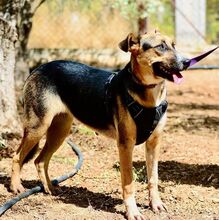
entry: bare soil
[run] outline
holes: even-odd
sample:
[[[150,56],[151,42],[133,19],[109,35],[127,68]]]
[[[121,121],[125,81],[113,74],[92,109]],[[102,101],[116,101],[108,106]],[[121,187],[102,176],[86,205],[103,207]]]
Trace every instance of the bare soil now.
[[[134,176],[136,180],[136,198],[141,212],[151,220],[219,220],[219,214],[219,70],[200,71],[186,71],[185,76],[185,82],[179,86],[168,82],[168,100],[169,104],[167,125],[164,132],[159,165],[159,188],[161,197],[168,208],[168,212],[153,213],[148,206],[148,193],[146,187],[144,145],[136,146],[134,153]],[[115,142],[102,136],[97,136],[82,125],[75,123],[72,129],[72,134],[68,137],[83,150],[84,164],[77,175],[58,186],[54,196],[39,193],[31,196],[17,203],[0,218],[4,220],[19,219],[27,220],[31,219],[60,220],[85,219],[125,219],[124,213],[125,209],[122,202],[118,156],[117,148]],[[8,134],[6,143],[7,149],[1,151],[0,172],[0,205],[14,196],[8,189],[10,178],[12,152],[16,149],[20,141],[20,136]],[[50,174],[53,178],[62,175],[71,171],[78,160],[69,146],[65,143],[53,157],[50,166]],[[22,177],[25,187],[31,188],[39,183],[32,160],[23,169]]]

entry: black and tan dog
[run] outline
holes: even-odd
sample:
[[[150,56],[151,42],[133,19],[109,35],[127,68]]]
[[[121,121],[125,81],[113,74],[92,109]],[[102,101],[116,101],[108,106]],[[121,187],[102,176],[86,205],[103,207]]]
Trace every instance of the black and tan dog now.
[[[160,198],[158,192],[158,157],[160,145],[160,138],[166,119],[166,107],[167,109],[165,79],[179,83],[182,79],[182,75],[178,72],[186,68],[186,60],[180,57],[175,51],[174,44],[168,37],[164,36],[156,32],[135,37],[132,33],[118,45],[125,52],[131,52],[131,60],[123,70],[116,74],[98,69],[78,63],[69,61],[54,61],[43,65],[33,71],[26,81],[24,88],[24,135],[21,143],[13,159],[12,175],[11,180],[11,189],[16,193],[24,191],[20,178],[20,172],[25,159],[37,146],[43,135],[46,134],[46,143],[36,159],[35,164],[40,178],[47,193],[51,193],[52,187],[48,174],[48,168],[49,162],[53,154],[60,146],[68,135],[74,117],[94,130],[107,136],[116,139],[119,151],[123,197],[126,208],[128,219],[144,219],[143,215],[139,212],[135,202],[134,191],[134,186],[132,174],[132,153],[135,145],[146,142],[146,157],[148,181],[149,197],[150,205],[154,211],[164,210],[165,207]]]

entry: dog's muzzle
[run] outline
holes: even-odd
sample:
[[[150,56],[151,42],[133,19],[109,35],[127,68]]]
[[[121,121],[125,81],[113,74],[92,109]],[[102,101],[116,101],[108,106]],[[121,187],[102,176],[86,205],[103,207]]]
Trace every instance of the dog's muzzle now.
[[[179,72],[185,70],[188,68],[189,60],[189,59],[177,54],[172,61],[171,64],[167,65],[165,63],[159,62],[155,62],[153,65],[154,72],[156,75],[173,82],[177,84],[180,84],[183,80],[183,75]]]
[[[191,60],[180,55],[175,56],[177,57],[177,62],[178,70],[181,71],[185,70],[189,67],[190,61]]]
[[[180,72],[181,69],[183,69],[183,65],[180,67],[178,63],[170,67],[166,67],[162,62],[157,62],[152,65],[153,67],[154,73],[158,76],[173,82],[179,84],[182,82],[183,78],[183,77]]]

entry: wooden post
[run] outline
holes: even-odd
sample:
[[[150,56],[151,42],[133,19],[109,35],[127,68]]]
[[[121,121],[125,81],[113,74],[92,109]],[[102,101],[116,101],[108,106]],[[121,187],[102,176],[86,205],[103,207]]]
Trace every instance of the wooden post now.
[[[138,34],[145,34],[147,30],[147,19],[145,16],[144,18],[140,17],[138,19]],[[145,7],[143,3],[140,3],[138,6],[139,13],[141,14],[145,9]]]

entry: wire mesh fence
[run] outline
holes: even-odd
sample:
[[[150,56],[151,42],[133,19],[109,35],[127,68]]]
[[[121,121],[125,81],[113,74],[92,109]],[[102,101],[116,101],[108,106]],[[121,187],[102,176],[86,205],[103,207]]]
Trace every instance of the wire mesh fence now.
[[[119,42],[126,37],[129,32],[136,32],[137,28],[137,20],[132,19],[134,16],[129,15],[129,17],[125,16],[120,9],[114,7],[113,3],[114,1],[72,1],[46,0],[37,11],[33,19],[33,26],[28,44],[29,48],[95,48],[99,49],[104,48],[116,48]],[[164,6],[167,11],[168,9],[168,15],[161,7],[159,10],[159,15],[156,19],[156,12],[148,21],[148,29],[152,29],[156,28],[163,29],[170,35],[174,35],[173,21],[174,20],[172,7],[169,3],[165,3]],[[85,2],[91,2],[88,7]],[[168,23],[168,25],[161,25],[164,23]]]
[[[70,7],[69,4],[60,5],[59,1],[50,2],[52,1],[46,1],[37,11],[33,19],[33,25],[28,46],[32,48],[95,48],[99,49],[104,48],[114,48],[118,43],[122,39],[129,33],[130,27],[128,21],[123,18],[116,10],[109,6],[106,7],[104,4],[98,5],[98,9],[81,9],[80,5],[74,3],[74,7]]]
[[[93,48],[99,49],[106,48],[117,48],[118,43],[130,32],[136,32],[137,21],[134,21],[124,16],[122,12],[117,8],[113,7],[113,1],[95,1],[46,0],[37,11],[33,19],[33,25],[29,40],[28,47],[31,48],[80,48],[84,49]],[[175,32],[175,8],[172,0],[164,0],[155,13],[149,15],[147,21],[148,30],[159,28],[158,29],[174,38]],[[219,10],[215,7],[219,7],[219,0],[206,0],[206,41],[209,43],[217,43],[219,40]],[[192,22],[188,22],[188,26],[193,25]]]

